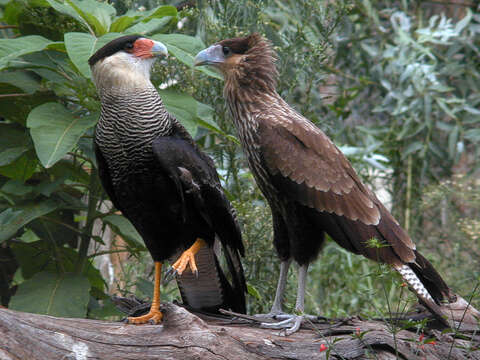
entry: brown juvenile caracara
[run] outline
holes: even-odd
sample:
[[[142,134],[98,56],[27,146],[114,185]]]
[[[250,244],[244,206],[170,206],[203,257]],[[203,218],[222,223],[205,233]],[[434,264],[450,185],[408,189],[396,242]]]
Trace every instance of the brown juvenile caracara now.
[[[114,205],[129,219],[142,237],[155,262],[155,283],[152,305],[149,313],[141,317],[129,318],[130,323],[161,322],[162,316],[160,309],[160,283],[161,265],[164,260],[177,260],[172,266],[180,275],[177,279],[184,303],[195,309],[216,310],[221,307],[245,313],[245,281],[239,255],[244,252],[240,231],[234,211],[224,193],[212,160],[198,148],[184,127],[171,115],[167,112],[157,91],[150,80],[150,70],[157,56],[167,54],[167,49],[163,44],[135,35],[129,35],[113,40],[97,51],[89,60],[94,81],[101,100],[101,115],[95,131],[95,150],[101,182]],[[232,285],[226,278],[217,257],[221,247],[232,279]],[[192,271],[183,271],[189,267]]]
[[[281,267],[277,291],[270,315],[285,320],[274,325],[275,328],[286,329],[286,335],[295,332],[301,324],[302,316],[282,314],[282,300],[288,269],[293,258],[299,265],[296,311],[303,313],[306,274],[308,266],[318,255],[326,233],[345,249],[373,260],[389,264],[400,274],[420,300],[444,323],[451,326],[460,326],[464,329],[476,327],[480,313],[459,296],[452,292],[429,262],[416,250],[415,245],[407,234],[374,194],[363,184],[347,159],[325,134],[311,122],[293,109],[276,93],[276,77],[275,54],[269,42],[256,33],[246,37],[223,40],[198,53],[194,65],[212,65],[223,73],[225,81],[224,94],[251,170],[272,211],[275,247],[281,260]],[[367,245],[373,237],[384,246],[376,247]]]

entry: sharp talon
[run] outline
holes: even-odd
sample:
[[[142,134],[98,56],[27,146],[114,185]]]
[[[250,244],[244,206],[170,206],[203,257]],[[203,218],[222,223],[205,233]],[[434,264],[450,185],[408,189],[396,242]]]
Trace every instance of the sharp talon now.
[[[262,328],[277,329],[281,331],[277,334],[280,336],[288,336],[298,331],[300,328],[304,318],[304,316],[300,315],[285,315],[286,319],[279,322],[273,323],[261,323],[260,325]]]
[[[162,322],[163,315],[160,310],[152,310],[152,308],[148,314],[137,317],[128,317],[127,319],[129,324],[148,324],[146,323],[153,324],[157,324]]]
[[[177,276],[177,271],[172,267],[170,267],[165,273],[163,280],[163,285],[166,285]]]
[[[197,239],[193,245],[188,249],[182,253],[180,257],[177,260],[172,266],[177,272],[180,276],[189,267],[193,274],[197,272],[197,268],[195,260],[195,256],[202,247],[206,246],[205,241],[201,239]]]
[[[195,269],[194,272],[194,276],[195,274],[196,279],[198,279],[198,270]]]

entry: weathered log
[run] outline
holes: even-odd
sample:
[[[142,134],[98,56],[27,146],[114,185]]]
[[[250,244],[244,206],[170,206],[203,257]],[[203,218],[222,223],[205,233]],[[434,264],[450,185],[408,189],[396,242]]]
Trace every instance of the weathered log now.
[[[162,309],[165,315],[163,325],[130,325],[122,323],[83,319],[59,318],[0,309],[0,360],[35,359],[74,359],[78,360],[95,359],[224,359],[234,360],[253,359],[326,359],[328,354],[330,359],[427,359],[431,360],[458,359],[480,359],[480,338],[470,334],[470,339],[461,338],[435,330],[428,330],[424,338],[414,331],[397,329],[394,336],[390,324],[380,321],[366,321],[356,318],[332,321],[326,320],[313,324],[314,329],[303,329],[287,338],[278,335],[278,331],[263,329],[251,321],[201,315],[203,319],[174,304],[165,304]],[[435,344],[425,343],[427,338],[435,338]]]

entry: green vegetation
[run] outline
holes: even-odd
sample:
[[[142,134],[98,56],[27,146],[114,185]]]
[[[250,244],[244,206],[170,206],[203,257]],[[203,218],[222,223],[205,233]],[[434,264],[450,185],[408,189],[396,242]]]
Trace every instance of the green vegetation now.
[[[155,85],[169,84],[161,93],[167,107],[215,160],[226,189],[242,221],[247,252],[244,264],[250,291],[249,312],[268,312],[274,297],[279,264],[272,246],[272,229],[269,211],[248,169],[222,97],[223,84],[218,75],[207,69],[191,69],[194,54],[219,39],[257,31],[269,37],[278,52],[279,93],[292,105],[319,126],[341,146],[365,181],[389,194],[392,210],[414,239],[419,250],[430,259],[452,287],[480,307],[480,291],[474,292],[480,280],[480,186],[479,179],[480,137],[480,10],[459,5],[454,13],[448,6],[440,7],[412,1],[232,1],[198,2],[198,7],[181,9],[145,0],[141,11],[136,1],[115,1],[115,8],[104,1],[86,0],[0,0],[0,110],[0,265],[0,302],[13,308],[56,315],[102,317],[115,315],[107,295],[117,282],[123,295],[133,292],[144,298],[152,291],[148,278],[150,259],[139,236],[123,217],[102,204],[106,197],[98,182],[92,148],[92,131],[99,113],[99,103],[86,60],[98,48],[121,33],[143,33],[166,44],[172,56],[157,63],[153,76]],[[416,301],[388,268],[347,252],[329,240],[318,260],[311,266],[307,294],[307,312],[330,316],[363,315],[382,318],[404,310]],[[131,260],[122,265],[121,276],[110,286],[93,263],[96,253],[128,251]],[[126,240],[122,248],[103,247],[106,226]],[[166,301],[179,297],[171,283],[162,295]],[[287,307],[293,308],[295,291],[290,280],[287,295]],[[66,300],[76,305],[73,310],[61,302],[65,291],[73,295]],[[25,299],[34,297],[39,301],[33,309]]]

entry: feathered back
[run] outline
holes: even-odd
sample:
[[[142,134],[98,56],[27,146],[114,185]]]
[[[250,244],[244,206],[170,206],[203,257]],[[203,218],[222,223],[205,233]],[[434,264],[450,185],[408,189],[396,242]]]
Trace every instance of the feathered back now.
[[[257,33],[254,33],[245,37],[232,38],[221,41],[217,44],[230,49],[237,59],[240,58],[234,67],[226,73],[226,80],[235,80],[241,86],[247,87],[259,90],[268,91],[275,91],[278,73],[275,63],[277,57],[270,42]]]

